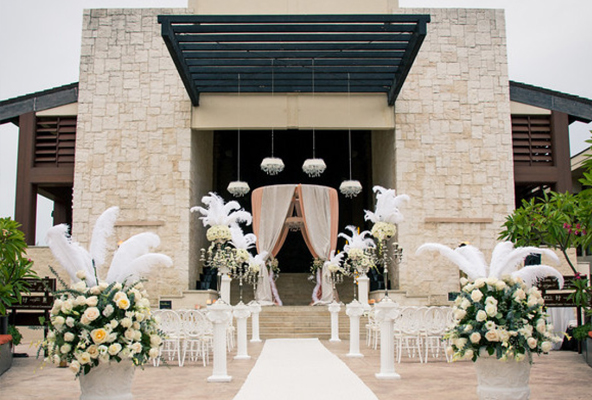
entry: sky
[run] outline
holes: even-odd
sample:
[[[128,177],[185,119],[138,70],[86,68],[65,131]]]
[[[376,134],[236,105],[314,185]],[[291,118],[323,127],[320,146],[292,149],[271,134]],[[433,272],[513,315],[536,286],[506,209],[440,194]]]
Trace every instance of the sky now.
[[[506,10],[506,21],[509,76],[512,80],[592,99],[592,25],[588,17],[592,14],[592,0],[399,0],[400,7],[427,8],[498,8]],[[82,10],[90,8],[159,7],[186,7],[186,0],[0,0],[0,101],[78,81],[82,18]],[[18,129],[12,124],[0,125],[0,217],[14,216],[14,204]],[[587,147],[584,141],[590,137],[591,124],[574,123],[570,127],[571,153],[575,155]],[[38,238],[42,238],[50,223],[51,202],[40,198],[38,210]]]

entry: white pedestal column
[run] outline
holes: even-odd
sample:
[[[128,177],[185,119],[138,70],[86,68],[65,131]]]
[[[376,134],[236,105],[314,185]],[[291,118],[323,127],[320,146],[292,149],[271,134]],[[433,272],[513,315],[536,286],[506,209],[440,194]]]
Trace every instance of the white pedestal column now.
[[[207,378],[207,382],[230,382],[233,378],[227,374],[227,368],[226,333],[227,325],[231,318],[231,307],[227,304],[221,302],[217,302],[213,305],[207,307],[207,317],[213,324],[213,371],[211,376]]]
[[[360,352],[359,344],[360,328],[360,318],[364,311],[362,304],[358,301],[354,299],[351,303],[346,306],[346,313],[350,319],[350,348],[349,353],[345,356],[349,357],[360,358],[364,356]]]
[[[228,304],[230,304],[230,285],[232,278],[226,274],[221,275],[221,281],[220,296],[223,301]]]
[[[328,308],[331,315],[331,335],[330,342],[342,342],[339,338],[339,313],[341,308],[340,304],[333,300],[333,302],[329,304]]]
[[[261,305],[256,301],[251,301],[248,305],[251,311],[252,336],[250,341],[254,343],[261,342],[259,330],[259,315],[262,309]]]
[[[233,359],[251,359],[247,352],[247,319],[252,314],[248,306],[241,302],[233,307],[233,314],[237,322],[237,354]]]
[[[364,275],[360,275],[357,279],[358,285],[358,297],[361,304],[364,310],[368,310],[371,308],[368,302],[369,284],[369,279],[365,273]]]
[[[376,311],[376,318],[380,324],[381,333],[380,342],[380,363],[381,367],[380,372],[375,374],[376,378],[381,379],[399,379],[402,377],[395,372],[394,361],[394,346],[393,325],[393,321],[398,315],[398,304],[394,302],[387,297],[380,302],[375,307]]]

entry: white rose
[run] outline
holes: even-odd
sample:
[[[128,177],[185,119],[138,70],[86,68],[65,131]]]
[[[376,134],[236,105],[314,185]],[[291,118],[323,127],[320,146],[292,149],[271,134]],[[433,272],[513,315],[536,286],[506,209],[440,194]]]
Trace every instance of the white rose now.
[[[467,339],[465,338],[458,338],[454,340],[454,345],[459,349],[460,349],[464,348],[467,343]]]
[[[485,301],[485,304],[492,304],[497,306],[498,302],[494,297],[490,296],[488,296]]]
[[[461,320],[465,317],[466,313],[466,311],[462,309],[456,309],[454,312],[454,316],[457,320]]]
[[[74,303],[77,307],[78,306],[86,304],[86,297],[81,295],[79,296],[78,296],[74,299]]]
[[[60,328],[64,325],[65,321],[64,317],[60,316],[56,316],[53,321],[53,325],[57,328],[59,327]]]
[[[495,288],[499,291],[501,291],[505,289],[507,285],[505,285],[507,284],[503,281],[500,280],[495,283]]]
[[[550,351],[552,348],[552,343],[547,341],[544,341],[541,345],[541,347],[542,351],[546,353]]]
[[[535,349],[537,346],[538,342],[535,338],[531,337],[530,336],[527,340],[527,343],[530,349]]]
[[[536,326],[536,330],[540,333],[544,334],[547,330],[546,323],[544,320],[539,319],[537,322]]]
[[[81,280],[85,280],[87,276],[86,277],[86,272],[83,270],[78,270],[76,273],[76,277]]]
[[[71,317],[67,317],[65,322],[67,326],[71,328],[74,327],[75,323],[75,319]]]
[[[63,302],[61,308],[62,313],[68,314],[71,313],[72,310],[74,306],[73,301],[69,299]]]
[[[137,321],[135,321],[134,323],[133,321],[132,328],[136,330],[140,329],[140,323]]]
[[[470,281],[467,278],[463,277],[460,278],[460,283],[461,287],[463,287]]]
[[[74,340],[75,336],[74,334],[70,332],[66,332],[65,334],[64,332],[64,339],[66,342],[70,342]]]
[[[140,353],[142,351],[142,347],[141,343],[137,342],[136,342],[132,344],[131,347],[132,352],[136,354]]]
[[[101,291],[101,292],[105,290],[108,286],[109,285],[108,283],[104,281],[100,281],[98,286]]]
[[[486,312],[488,316],[492,317],[496,315],[497,313],[497,309],[496,305],[490,303],[485,306],[485,312]]]
[[[470,341],[475,344],[479,343],[479,342],[481,339],[481,334],[478,332],[473,332],[470,336]]]
[[[140,312],[136,312],[135,315],[135,317],[138,322],[142,322],[145,318],[145,314],[144,314]]]
[[[111,304],[107,304],[107,305],[103,310],[102,314],[106,317],[108,318],[109,317],[113,314],[114,310],[114,308]]]
[[[111,320],[109,324],[112,329],[115,329],[119,324],[120,323],[116,320],[115,319]]]
[[[88,364],[91,360],[90,354],[87,352],[83,352],[76,355],[77,359],[81,365],[83,365]]]
[[[71,345],[67,343],[64,343],[60,348],[60,353],[62,354],[66,354],[70,352],[71,350]]]
[[[76,283],[72,286],[73,290],[80,292],[85,292],[87,288],[87,286],[85,282],[83,281],[81,281]]]
[[[517,289],[514,293],[514,295],[513,296],[516,301],[520,301],[526,299],[526,293],[521,289]]]
[[[122,348],[121,344],[117,343],[114,343],[110,345],[108,349],[108,353],[112,356],[116,356],[122,349]]]
[[[487,313],[483,310],[479,310],[476,315],[476,320],[480,322],[482,322],[486,320],[487,318]]]
[[[475,280],[474,284],[476,288],[480,288],[484,286],[486,282],[487,281],[483,278],[477,278],[479,279]]]
[[[491,286],[495,286],[495,285],[498,281],[499,280],[495,277],[491,276],[486,279],[486,283]]]
[[[137,341],[141,341],[142,337],[142,332],[140,330],[136,330],[134,333],[134,340]]]
[[[518,353],[515,355],[515,359],[518,363],[519,362],[523,361],[526,357],[527,356],[523,353]]]
[[[149,351],[149,357],[152,359],[157,358],[159,354],[159,349],[154,347],[152,347]]]
[[[479,290],[473,290],[471,293],[471,298],[474,302],[478,302],[482,299],[483,295],[483,293]]]
[[[150,335],[150,343],[152,347],[158,347],[162,342],[162,338],[158,335]]]
[[[466,310],[467,309],[471,306],[471,302],[467,299],[462,298],[464,299],[461,302],[459,307]]]
[[[87,352],[88,352],[92,359],[94,359],[98,358],[99,354],[99,351],[97,346],[96,345],[92,345],[87,348]]]
[[[474,354],[473,350],[471,349],[469,349],[465,351],[464,358],[467,360],[471,360],[473,358]]]
[[[124,334],[125,338],[130,341],[134,339],[135,335],[135,331],[132,329],[127,329]]]
[[[491,342],[495,342],[500,340],[499,332],[496,330],[490,330],[485,334],[485,338],[489,341]]]
[[[98,303],[98,299],[97,296],[91,296],[86,299],[86,305],[88,305],[90,307],[96,307]]]
[[[69,369],[75,373],[77,373],[80,371],[80,367],[81,367],[79,362],[75,360],[74,360],[70,362]]]
[[[131,318],[126,317],[121,320],[120,325],[125,328],[130,328],[132,326],[133,322],[131,319]]]
[[[94,307],[90,307],[86,309],[83,315],[86,318],[91,322],[97,319],[101,314],[98,308]]]

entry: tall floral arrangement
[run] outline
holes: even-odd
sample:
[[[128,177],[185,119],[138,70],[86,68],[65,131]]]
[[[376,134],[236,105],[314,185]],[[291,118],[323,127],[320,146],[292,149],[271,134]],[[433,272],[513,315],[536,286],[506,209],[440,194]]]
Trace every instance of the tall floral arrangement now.
[[[552,332],[552,326],[546,322],[544,310],[544,301],[538,289],[533,286],[540,277],[553,276],[563,285],[563,278],[559,272],[552,267],[545,265],[532,265],[519,268],[525,257],[532,253],[545,254],[555,262],[559,263],[557,256],[552,251],[530,247],[515,248],[510,241],[497,244],[493,252],[490,265],[486,264],[483,254],[474,246],[465,246],[454,249],[439,244],[429,243],[420,246],[416,253],[432,250],[438,251],[456,264],[469,278],[461,278],[461,291],[455,302],[453,309],[455,320],[454,326],[449,329],[446,336],[450,341],[449,353],[453,354],[453,360],[470,359],[474,361],[480,356],[489,355],[501,360],[515,359],[519,361],[526,359],[532,362],[532,354],[548,352],[557,339]]]
[[[341,233],[337,236],[346,239],[347,243],[344,247],[344,253],[347,254],[347,259],[345,262],[354,273],[361,274],[366,274],[370,268],[375,268],[375,260],[370,250],[376,247],[372,239],[370,238],[371,234],[369,231],[365,231],[359,232],[358,228],[352,225],[349,226],[346,226],[346,230],[350,231],[352,235],[348,235],[345,233]]]
[[[152,233],[141,233],[130,238],[121,244],[113,257],[105,280],[99,279],[98,268],[105,262],[107,238],[113,233],[113,227],[119,212],[118,208],[112,207],[103,213],[96,222],[88,251],[72,240],[66,225],[58,225],[48,229],[47,240],[51,251],[73,280],[71,285],[60,279],[66,288],[55,293],[56,298],[48,322],[49,332],[41,347],[46,353],[48,360],[55,362],[67,362],[76,375],[85,374],[101,363],[129,360],[140,367],[151,358],[158,357],[162,338],[157,321],[151,314],[149,297],[141,281],[154,266],[170,267],[173,261],[166,255],[149,252],[160,244],[160,238]]]
[[[404,194],[396,195],[395,189],[387,189],[378,185],[373,187],[373,190],[376,194],[376,203],[374,212],[365,210],[365,219],[374,223],[371,232],[372,236],[376,238],[380,243],[388,240],[396,234],[396,225],[405,220],[399,209],[400,206],[409,201],[409,196]]]

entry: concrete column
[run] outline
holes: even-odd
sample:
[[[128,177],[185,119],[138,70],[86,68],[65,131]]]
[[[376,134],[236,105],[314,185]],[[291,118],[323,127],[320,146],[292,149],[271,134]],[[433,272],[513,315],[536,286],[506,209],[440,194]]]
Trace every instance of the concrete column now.
[[[207,378],[207,382],[230,382],[233,378],[227,374],[227,368],[226,333],[227,326],[231,318],[231,307],[227,304],[221,302],[217,302],[213,305],[207,307],[207,317],[213,324],[213,332],[214,336],[213,341],[213,371],[211,376]]]
[[[360,330],[360,318],[364,311],[362,304],[358,300],[354,300],[346,306],[346,313],[350,319],[350,348],[349,353],[345,356],[349,357],[358,358],[364,357],[360,352],[359,344]]]
[[[251,311],[249,307],[241,302],[233,307],[233,314],[237,322],[237,355],[233,358],[238,359],[248,359],[252,358],[248,355],[247,348],[247,318],[251,315]]]
[[[261,305],[256,301],[251,301],[248,305],[251,311],[252,335],[251,342],[261,342],[259,331],[259,315],[262,309]]]
[[[339,338],[339,313],[341,308],[340,304],[333,300],[333,302],[329,304],[328,308],[331,315],[331,337],[330,342],[342,342]]]
[[[220,294],[221,298],[225,303],[230,305],[230,284],[232,279],[231,278],[228,274],[223,274],[221,277],[221,283]]]
[[[381,367],[380,372],[375,374],[376,378],[381,379],[399,379],[402,377],[395,372],[394,361],[394,347],[393,324],[393,320],[398,316],[399,310],[398,304],[387,298],[385,298],[375,306],[376,312],[376,318],[380,325],[381,332],[380,343],[380,361]]]
[[[358,285],[358,297],[361,304],[364,310],[368,310],[372,307],[368,304],[369,283],[369,279],[365,273],[364,275],[360,275],[357,279]]]

